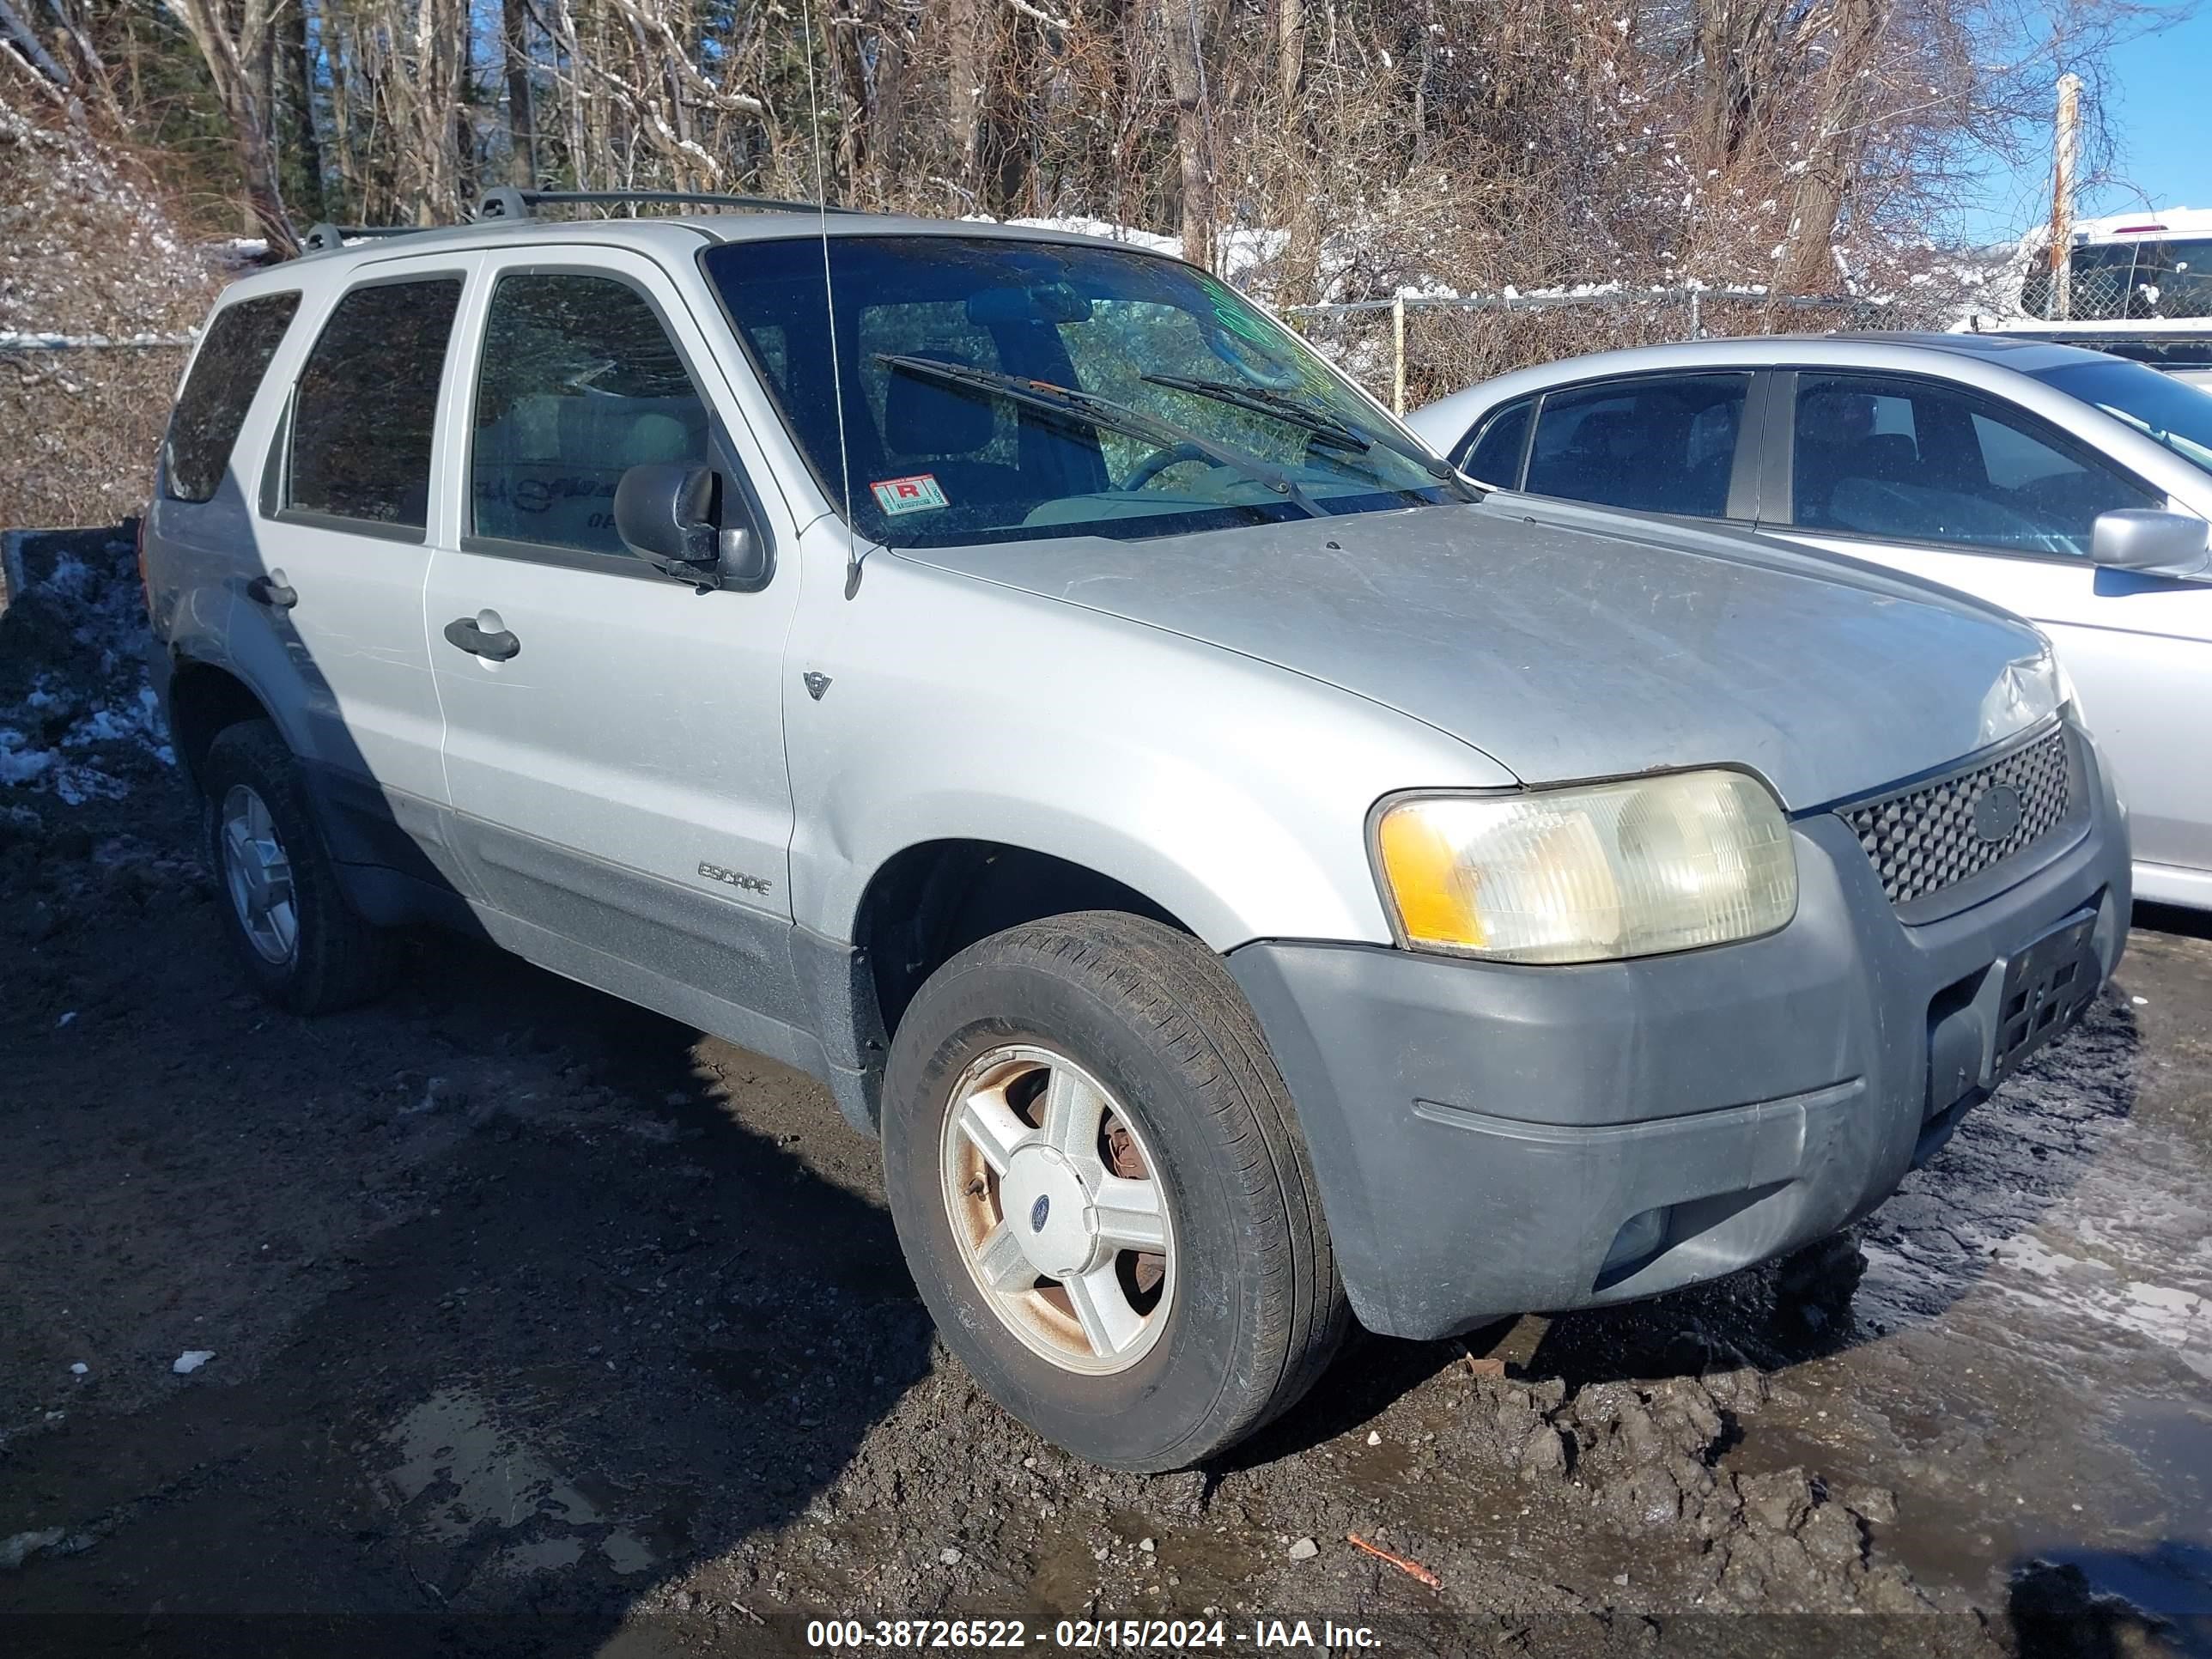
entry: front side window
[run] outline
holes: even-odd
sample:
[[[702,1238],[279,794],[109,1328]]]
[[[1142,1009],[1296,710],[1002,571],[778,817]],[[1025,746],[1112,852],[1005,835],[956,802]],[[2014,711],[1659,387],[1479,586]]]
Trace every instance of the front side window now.
[[[240,428],[262,378],[295,312],[301,297],[295,292],[249,299],[225,307],[213,319],[172,415],[164,441],[163,459],[167,495],[189,503],[211,501],[219,488]]]
[[[493,291],[486,319],[471,434],[471,531],[478,536],[616,555],[624,551],[613,520],[613,494],[628,468],[649,463],[706,463],[708,449],[708,411],[657,313],[641,293],[617,278],[550,272],[501,276]]]
[[[1538,412],[1525,488],[1531,493],[1638,511],[1703,518],[1724,518],[1742,415],[1750,384],[1749,374],[1725,373],[1641,377],[1547,394]]]
[[[1956,544],[2001,551],[2082,556],[2089,553],[2094,520],[2104,511],[2160,504],[2136,483],[2057,441],[2021,412],[1958,388],[1883,377],[1805,374],[1799,377],[1794,428],[1792,521],[1797,527],[1902,541]]]
[[[844,236],[830,242],[828,284],[821,240],[743,242],[710,249],[702,262],[794,441],[832,501],[847,502],[856,531],[889,546],[939,546],[1088,534],[1127,538],[1434,503],[1457,497],[1449,472],[1297,339],[1208,275],[1174,261],[1112,248],[953,236]]]
[[[348,292],[334,308],[302,369],[295,396],[285,503],[293,509],[402,528],[425,528],[438,394],[448,339],[462,287],[459,276],[372,283]]]

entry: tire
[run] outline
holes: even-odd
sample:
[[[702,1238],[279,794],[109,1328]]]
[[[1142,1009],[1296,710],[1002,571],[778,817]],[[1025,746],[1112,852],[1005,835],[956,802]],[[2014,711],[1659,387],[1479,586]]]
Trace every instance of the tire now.
[[[230,726],[216,735],[199,773],[205,796],[204,834],[223,929],[246,974],[264,999],[301,1016],[332,1012],[372,1000],[390,988],[399,962],[397,936],[369,923],[353,908],[340,886],[294,757],[271,723],[257,720]],[[240,838],[231,831],[240,822],[269,832]],[[260,880],[241,872],[258,866]],[[289,927],[280,924],[289,904]],[[256,902],[267,905],[254,920]]]
[[[887,1064],[883,1137],[888,1198],[909,1268],[946,1344],[996,1401],[1047,1438],[1097,1464],[1146,1474],[1183,1468],[1212,1456],[1273,1419],[1305,1394],[1340,1344],[1350,1320],[1304,1140],[1254,1016],[1219,959],[1188,935],[1127,914],[1090,911],[1009,928],[958,953],[926,982],[900,1022]],[[1091,1091],[1104,1100],[1087,1164],[1083,1142]],[[1072,1189],[1092,1166],[1136,1183]],[[1115,1239],[1155,1237],[1159,1250],[1115,1250]],[[1004,1156],[1004,1172],[992,1166],[986,1143]]]

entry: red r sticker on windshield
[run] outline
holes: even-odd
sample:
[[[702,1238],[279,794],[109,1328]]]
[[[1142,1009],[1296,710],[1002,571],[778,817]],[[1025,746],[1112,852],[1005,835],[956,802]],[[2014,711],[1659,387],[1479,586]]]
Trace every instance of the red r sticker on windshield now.
[[[927,473],[872,483],[871,489],[881,510],[889,516],[949,506],[948,501],[933,474]]]

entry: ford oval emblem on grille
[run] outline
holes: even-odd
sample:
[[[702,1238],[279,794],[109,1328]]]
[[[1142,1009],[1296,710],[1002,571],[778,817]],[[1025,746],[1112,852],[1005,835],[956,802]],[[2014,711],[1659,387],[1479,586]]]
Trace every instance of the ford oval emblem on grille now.
[[[1039,1194],[1031,1206],[1030,1213],[1030,1223],[1033,1233],[1041,1232],[1047,1221],[1050,1206],[1050,1200],[1048,1194]]]
[[[2008,785],[1996,785],[1984,792],[1975,801],[1972,810],[1972,824],[1977,834],[1984,842],[2000,842],[2015,832],[2022,823],[2023,805],[2018,792]]]

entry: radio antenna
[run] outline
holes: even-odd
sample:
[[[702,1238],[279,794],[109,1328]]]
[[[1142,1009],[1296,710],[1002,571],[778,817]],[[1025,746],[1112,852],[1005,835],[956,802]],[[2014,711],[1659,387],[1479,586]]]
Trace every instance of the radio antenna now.
[[[848,601],[856,595],[860,580],[860,562],[854,526],[850,466],[830,252],[828,197],[817,76],[811,0],[801,0],[805,42],[806,72],[814,166],[817,177],[816,199],[819,215],[834,404],[836,415],[843,517],[847,530],[848,559],[844,593]]]

